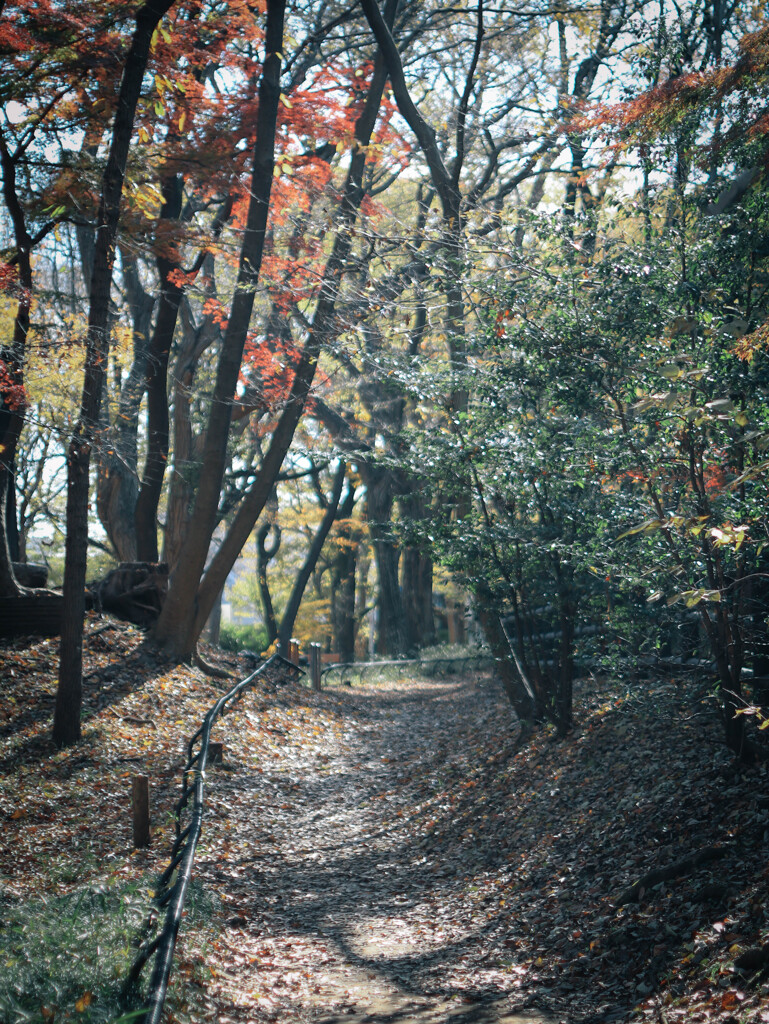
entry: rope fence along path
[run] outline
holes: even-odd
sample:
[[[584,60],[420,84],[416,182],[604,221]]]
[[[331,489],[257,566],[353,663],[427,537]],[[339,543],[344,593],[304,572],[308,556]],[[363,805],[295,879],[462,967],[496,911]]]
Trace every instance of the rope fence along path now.
[[[165,1002],[179,927],[181,922],[195,854],[201,832],[204,809],[205,772],[208,761],[211,730],[216,720],[238,701],[246,691],[271,669],[280,668],[298,674],[305,674],[295,663],[275,654],[220,698],[206,715],[201,726],[189,741],[187,761],[182,775],[182,795],[175,807],[176,835],[168,865],[158,881],[153,907],[146,925],[146,936],[124,985],[124,997],[133,991],[146,964],[155,957],[143,1018],[136,1017],[144,1024],[159,1024]],[[162,928],[150,939],[149,934],[155,929],[165,907],[166,911]]]

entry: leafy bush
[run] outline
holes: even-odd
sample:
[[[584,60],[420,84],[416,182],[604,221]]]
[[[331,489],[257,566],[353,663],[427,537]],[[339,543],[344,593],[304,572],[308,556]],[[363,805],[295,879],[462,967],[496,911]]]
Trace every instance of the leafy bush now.
[[[263,626],[229,624],[221,626],[219,644],[224,651],[235,652],[243,650],[250,650],[261,654],[269,645],[269,640],[266,631]]]

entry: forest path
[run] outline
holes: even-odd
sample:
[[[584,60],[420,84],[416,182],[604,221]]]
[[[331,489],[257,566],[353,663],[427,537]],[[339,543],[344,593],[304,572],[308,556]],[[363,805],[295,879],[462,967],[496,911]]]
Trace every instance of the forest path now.
[[[457,819],[456,843],[450,852],[433,840],[431,815],[451,812],[458,796],[474,785],[473,761],[479,736],[495,743],[501,728],[513,741],[515,720],[497,687],[485,676],[439,681],[410,680],[327,690],[299,704],[287,700],[283,716],[266,728],[272,747],[269,761],[240,750],[209,787],[209,804],[219,842],[208,852],[203,848],[199,870],[205,883],[218,893],[232,916],[216,945],[219,968],[207,988],[221,1022],[271,1020],[331,1024],[443,1024],[540,1024],[550,1019],[529,1006],[514,1010],[509,995],[521,983],[512,965],[489,955],[485,933],[498,928],[505,901],[483,899],[484,881],[508,854],[487,830],[477,838],[466,812]]]

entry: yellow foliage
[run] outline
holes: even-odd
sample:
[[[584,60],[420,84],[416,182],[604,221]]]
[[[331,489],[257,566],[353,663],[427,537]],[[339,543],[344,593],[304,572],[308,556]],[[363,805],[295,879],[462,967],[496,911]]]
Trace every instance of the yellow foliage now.
[[[85,353],[85,345],[75,343],[85,337],[86,323],[84,319],[72,317],[68,325],[68,337],[52,339],[33,329],[29,337],[29,358],[25,375],[28,395],[32,404],[46,404],[56,414],[56,419],[61,421],[73,418],[78,408]]]
[[[10,296],[0,293],[0,347],[9,346],[12,341],[16,303]]]

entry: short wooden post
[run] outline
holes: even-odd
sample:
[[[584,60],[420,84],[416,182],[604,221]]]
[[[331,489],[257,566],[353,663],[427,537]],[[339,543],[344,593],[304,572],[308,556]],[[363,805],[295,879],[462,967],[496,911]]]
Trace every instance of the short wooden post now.
[[[150,844],[149,779],[148,775],[137,775],[132,777],[132,806],[133,840],[134,848],[147,848]]]
[[[223,742],[217,741],[209,741],[207,762],[210,764],[223,763]]]
[[[288,645],[288,660],[298,667],[299,661],[299,641],[295,638],[290,638]]]
[[[312,642],[309,646],[309,655],[311,684],[313,691],[321,692],[321,644]]]

